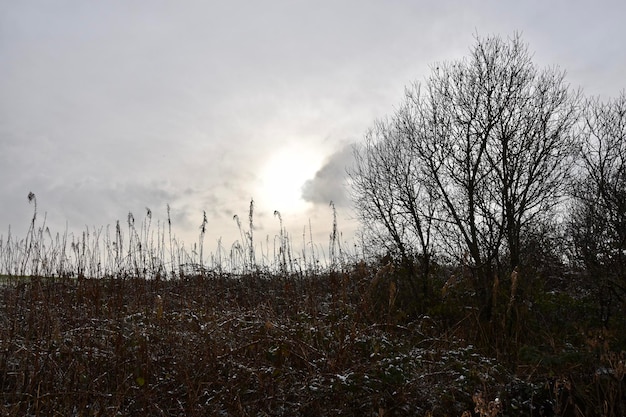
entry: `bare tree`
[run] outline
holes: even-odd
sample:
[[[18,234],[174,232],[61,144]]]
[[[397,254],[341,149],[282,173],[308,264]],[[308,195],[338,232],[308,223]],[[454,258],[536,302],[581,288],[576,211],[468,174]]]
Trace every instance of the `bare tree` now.
[[[469,257],[473,281],[482,301],[486,318],[490,316],[491,288],[496,268],[505,255],[508,259],[509,271],[521,265],[521,234],[526,226],[555,206],[562,195],[576,150],[575,125],[578,119],[579,93],[571,93],[564,81],[564,73],[552,68],[539,71],[534,65],[527,47],[517,35],[506,41],[498,37],[478,39],[468,58],[435,66],[423,87],[417,84],[407,88],[405,102],[387,126],[392,126],[391,133],[367,137],[364,154],[357,154],[357,167],[377,153],[376,159],[387,170],[368,185],[387,214],[405,211],[397,196],[388,193],[402,188],[400,183],[410,181],[413,190],[430,190],[426,195],[436,198],[435,211],[419,211],[419,220],[428,219],[437,229],[436,242],[448,245],[448,250],[460,258],[465,254]],[[370,172],[357,170],[353,178],[358,185],[356,204],[358,210],[366,209],[368,196],[363,192]],[[416,219],[402,216],[403,223],[398,223],[398,217],[387,215],[384,221],[386,231],[408,229],[404,224]],[[376,218],[377,212],[362,210],[364,220]],[[411,176],[398,175],[409,171],[414,172]],[[396,232],[396,238],[401,240],[404,236]],[[411,241],[403,241],[406,246],[411,246]]]
[[[435,206],[432,191],[419,177],[422,173],[416,163],[419,159],[411,154],[405,143],[399,117],[389,121],[378,121],[366,136],[365,143],[354,149],[355,163],[350,175],[352,182],[353,197],[368,240],[374,246],[387,252],[398,253],[410,276],[408,282],[412,292],[416,297],[420,292],[425,297],[428,293],[428,282],[432,252],[432,220]],[[417,288],[416,275],[421,277],[421,289]],[[415,261],[420,261],[417,269]]]
[[[596,278],[596,285],[609,291],[606,302],[610,304],[610,295],[626,295],[626,93],[622,92],[619,98],[603,103],[597,98],[589,101],[586,107],[585,118],[584,139],[581,150],[582,172],[574,191],[574,204],[570,219],[570,228],[576,256],[583,264],[589,274]]]

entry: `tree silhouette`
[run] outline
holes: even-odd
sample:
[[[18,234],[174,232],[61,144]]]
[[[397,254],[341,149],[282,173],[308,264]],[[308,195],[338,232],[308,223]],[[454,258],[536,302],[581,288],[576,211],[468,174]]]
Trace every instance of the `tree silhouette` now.
[[[468,57],[457,61],[438,64],[424,84],[415,84],[407,88],[403,103],[389,120],[378,123],[366,138],[365,144],[355,150],[356,166],[351,172],[354,200],[362,221],[379,241],[391,243],[402,254],[414,252],[429,255],[434,246],[458,259],[467,258],[470,278],[481,301],[484,317],[490,317],[492,280],[499,269],[522,268],[521,237],[524,230],[552,212],[565,192],[568,177],[576,154],[576,128],[580,94],[570,90],[564,79],[564,73],[554,68],[536,69],[527,47],[517,35],[507,41],[497,37],[478,38]]]

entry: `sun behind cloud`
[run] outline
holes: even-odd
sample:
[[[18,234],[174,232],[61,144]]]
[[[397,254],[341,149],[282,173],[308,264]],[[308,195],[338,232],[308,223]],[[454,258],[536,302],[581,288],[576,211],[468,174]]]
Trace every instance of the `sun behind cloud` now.
[[[304,211],[309,203],[302,199],[302,188],[306,181],[313,178],[322,164],[323,158],[321,153],[309,147],[295,145],[291,145],[273,152],[261,169],[260,181],[257,200],[265,206],[274,210],[293,213]]]

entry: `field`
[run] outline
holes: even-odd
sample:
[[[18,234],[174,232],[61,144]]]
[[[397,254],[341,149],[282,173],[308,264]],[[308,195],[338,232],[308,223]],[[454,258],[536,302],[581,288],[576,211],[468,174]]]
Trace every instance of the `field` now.
[[[296,255],[281,225],[276,254],[254,252],[252,234],[240,228],[242,240],[220,255],[210,255],[228,265],[203,263],[202,239],[190,256],[177,245],[167,224],[151,228],[151,211],[138,227],[130,217],[126,234],[118,223],[113,231],[89,230],[79,237],[51,236],[44,225],[36,226],[36,211],[26,239],[2,238],[0,245],[0,382],[1,390],[0,413],[5,416],[338,416],[581,416],[622,416],[626,414],[624,367],[626,360],[626,322],[623,305],[615,302],[610,312],[598,310],[598,294],[583,275],[558,268],[532,276],[507,277],[495,287],[492,313],[488,320],[481,316],[478,298],[467,282],[453,278],[461,266],[434,263],[425,298],[411,297],[404,265],[388,259],[357,260],[345,254],[333,237],[337,235],[335,223],[326,264],[313,249]],[[252,231],[253,204],[248,217]]]
[[[211,274],[184,277],[176,280],[56,278],[5,279],[0,299],[2,415],[13,416],[129,415],[180,416],[230,415],[375,416],[622,415],[624,408],[624,352],[617,353],[609,346],[619,339],[610,331],[587,333],[573,323],[584,324],[590,305],[562,295],[546,295],[534,309],[527,312],[523,340],[507,340],[507,335],[488,335],[488,330],[480,328],[473,308],[459,308],[456,302],[431,308],[434,314],[410,318],[394,318],[386,312],[376,314],[370,288],[375,269],[359,263],[348,271],[312,275],[270,276],[259,273],[238,276]],[[571,320],[562,322],[565,313]]]

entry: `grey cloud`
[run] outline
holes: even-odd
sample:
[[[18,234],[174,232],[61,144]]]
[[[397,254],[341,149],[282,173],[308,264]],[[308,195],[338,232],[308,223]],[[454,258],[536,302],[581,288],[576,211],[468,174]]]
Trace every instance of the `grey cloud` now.
[[[332,200],[337,207],[344,207],[349,205],[349,200],[346,185],[346,169],[351,165],[353,158],[352,149],[352,145],[346,145],[337,151],[328,158],[323,166],[317,172],[313,178],[306,181],[302,188],[302,198],[307,201],[317,204],[328,204]]]
[[[625,6],[613,0],[610,7],[581,2],[546,5],[538,0],[513,5],[479,1],[425,2],[321,1],[308,4],[278,0],[263,2],[185,2],[185,6],[166,2],[103,2],[85,5],[74,0],[32,2],[0,2],[0,234],[6,234],[6,225],[28,228],[32,208],[25,199],[30,190],[37,194],[39,212],[49,212],[48,224],[63,231],[66,220],[73,228],[124,221],[130,210],[140,219],[148,207],[163,220],[168,202],[176,229],[188,230],[186,241],[196,240],[204,209],[211,223],[210,236],[239,239],[232,215],[236,212],[245,219],[250,198],[256,197],[257,173],[274,151],[296,140],[326,150],[335,148],[318,141],[323,137],[359,138],[373,121],[394,109],[406,84],[429,73],[428,66],[436,61],[460,58],[467,53],[474,32],[508,34],[519,29],[537,53],[538,64],[558,64],[568,71],[574,84],[582,84],[589,93],[608,93],[623,90],[624,54],[618,53],[626,26],[619,23]],[[302,189],[302,198],[316,204],[301,218],[324,218],[330,199],[338,206],[348,206],[345,169],[352,157],[349,145],[336,151]],[[271,231],[276,222],[272,207],[259,206],[254,215]]]
[[[11,194],[19,196],[13,201],[6,201],[5,210],[2,214],[16,232],[23,232],[28,225],[33,207],[28,205],[26,196],[31,190],[37,198],[38,220],[42,221],[46,216],[46,224],[52,232],[63,232],[67,226],[70,232],[80,232],[86,227],[98,227],[115,224],[116,221],[125,222],[129,212],[137,219],[143,219],[147,212],[146,208],[150,209],[155,218],[166,219],[166,205],[171,202],[180,200],[180,193],[167,183],[143,183],[131,182],[110,184],[91,178],[78,178],[74,181],[50,183],[40,178],[34,178],[23,181],[20,188]],[[177,215],[179,221],[186,222]]]

